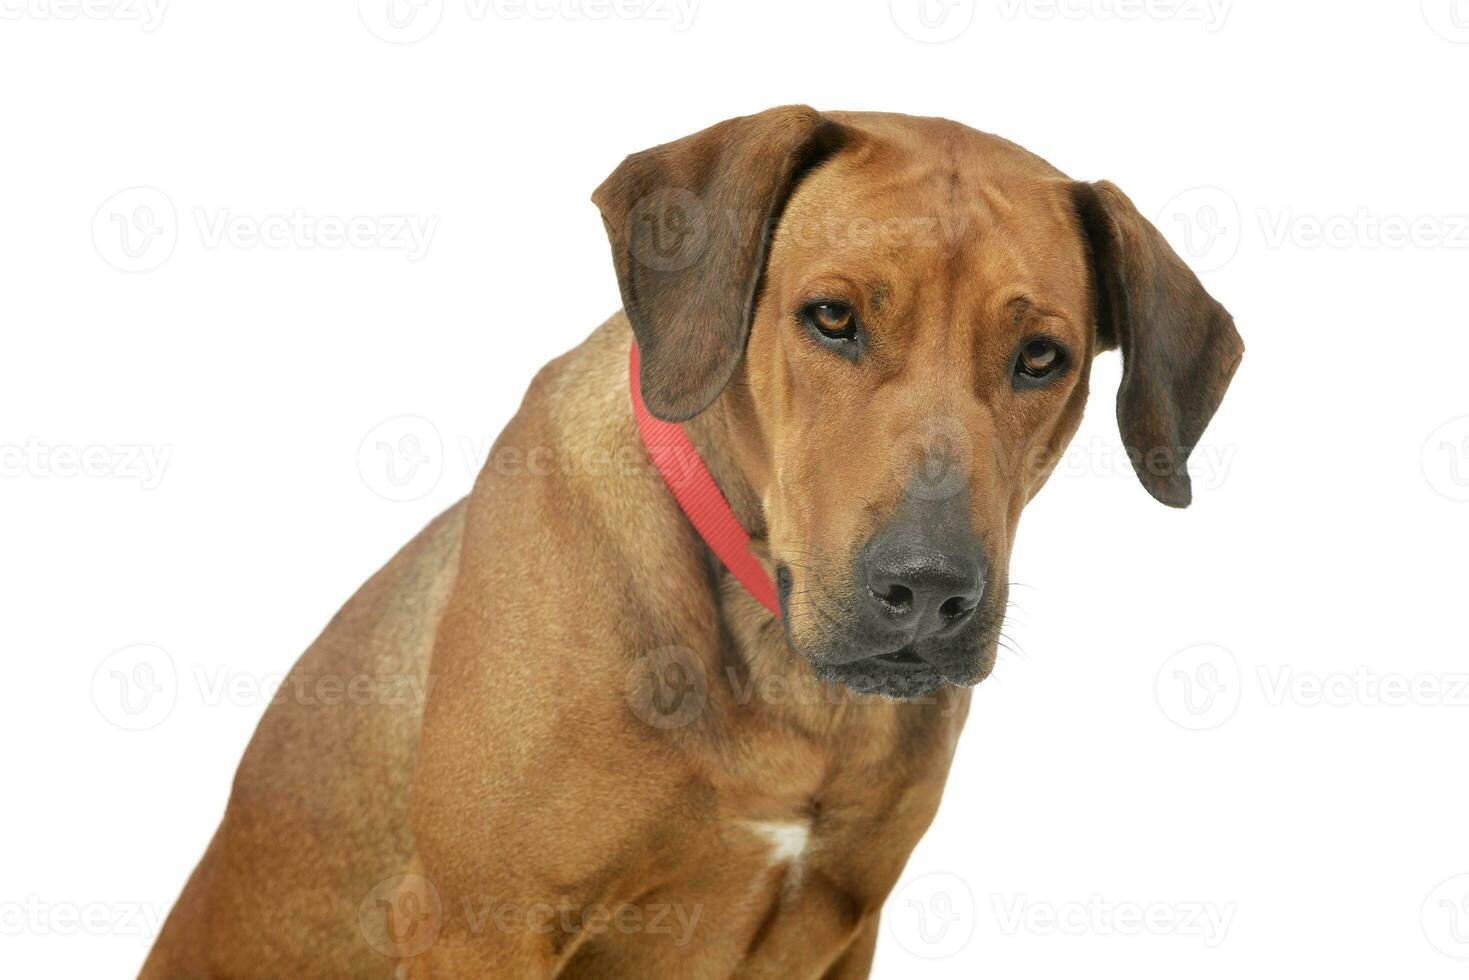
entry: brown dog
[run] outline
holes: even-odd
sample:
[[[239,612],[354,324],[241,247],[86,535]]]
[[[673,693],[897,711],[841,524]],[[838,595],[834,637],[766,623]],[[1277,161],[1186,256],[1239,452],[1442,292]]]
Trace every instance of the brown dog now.
[[[226,816],[143,969],[143,978],[392,977],[854,978],[868,975],[882,903],[935,812],[973,686],[992,670],[1016,523],[1079,424],[1093,355],[1120,346],[1124,361],[1118,420],[1144,486],[1167,505],[1190,502],[1185,459],[1215,410],[1243,351],[1231,320],[1117,187],[1074,182],[1021,147],[945,120],[785,107],[738,119],[628,158],[594,194],[607,226],[626,310],[539,374],[467,498],[437,519],[359,591],[299,661],[287,686],[330,677],[363,697],[283,699],[268,711],[240,766]],[[631,413],[627,363],[634,336],[642,354],[642,396],[658,417],[682,420],[777,584],[784,617],[773,617],[717,565],[650,466]]]

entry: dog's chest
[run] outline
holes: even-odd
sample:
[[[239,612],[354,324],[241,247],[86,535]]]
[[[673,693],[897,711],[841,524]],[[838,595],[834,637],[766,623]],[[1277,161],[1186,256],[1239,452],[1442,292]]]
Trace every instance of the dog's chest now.
[[[850,713],[821,700],[799,715],[781,699],[747,701],[730,710],[712,695],[708,714],[679,733],[686,748],[677,790],[659,806],[660,816],[615,850],[627,856],[619,880],[643,907],[683,911],[686,928],[675,942],[658,942],[658,936],[603,936],[584,951],[586,972],[567,976],[597,976],[605,962],[639,963],[628,975],[747,976],[762,975],[820,976],[822,971],[790,973],[790,962],[828,963],[871,923],[936,810],[962,714],[912,705],[865,704]]]
[[[767,866],[772,867],[788,867],[798,874],[812,835],[812,821],[806,818],[787,821],[745,821],[742,828],[753,836],[767,847]]]
[[[818,738],[777,725],[764,730],[750,726],[729,743],[737,748],[720,754],[718,772],[712,776],[718,796],[718,839],[713,857],[731,856],[731,869],[757,882],[779,881],[779,892],[788,898],[818,882],[843,881],[861,905],[882,897],[935,813],[953,749],[950,739],[937,727],[917,739],[912,728],[888,719],[859,718],[850,728],[831,731]]]

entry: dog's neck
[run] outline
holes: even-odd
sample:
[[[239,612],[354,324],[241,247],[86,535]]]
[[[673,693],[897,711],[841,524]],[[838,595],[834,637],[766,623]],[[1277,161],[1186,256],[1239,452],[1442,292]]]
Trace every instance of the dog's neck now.
[[[765,548],[768,531],[767,519],[762,501],[755,487],[755,469],[765,451],[765,437],[751,403],[748,388],[737,378],[709,408],[684,424],[685,430],[725,497],[739,522],[754,542],[757,550]]]

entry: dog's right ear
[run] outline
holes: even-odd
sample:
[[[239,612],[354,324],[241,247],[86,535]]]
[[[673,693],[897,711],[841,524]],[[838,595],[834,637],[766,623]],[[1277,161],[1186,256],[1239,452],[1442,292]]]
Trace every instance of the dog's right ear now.
[[[652,414],[667,421],[684,421],[706,408],[726,386],[744,352],[771,235],[780,213],[800,177],[833,153],[845,140],[843,129],[807,106],[789,106],[728,120],[686,138],[631,155],[592,193],[608,231],[624,307],[640,350],[642,398]]]

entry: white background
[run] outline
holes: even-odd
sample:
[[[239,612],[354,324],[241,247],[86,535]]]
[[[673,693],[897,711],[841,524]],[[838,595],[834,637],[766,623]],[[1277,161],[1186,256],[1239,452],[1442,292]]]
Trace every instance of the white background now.
[[[1469,333],[1463,293],[1469,251],[1468,2],[1060,0],[810,2],[623,0],[617,11],[535,0],[532,11],[432,0],[395,33],[383,0],[230,4],[111,0],[0,0],[1,264],[0,585],[6,802],[0,810],[0,958],[9,977],[131,977],[218,820],[237,761],[273,684],[352,590],[433,515],[459,497],[539,364],[576,343],[619,305],[602,228],[587,194],[625,154],[728,117],[787,102],[948,116],[1021,142],[1076,177],[1115,179],[1160,226],[1236,317],[1249,353],[1201,452],[1194,508],[1175,513],[1153,502],[1125,468],[1110,407],[1120,365],[1108,354],[1094,370],[1095,399],[1066,466],[1026,514],[1014,556],[1016,644],[979,692],[942,810],[889,905],[876,977],[1459,978],[1469,974],[1469,877],[1468,815],[1465,558],[1469,543]],[[311,223],[366,217],[360,242],[330,247],[300,231],[251,245],[295,213]],[[416,250],[392,234],[395,217],[432,231]],[[388,472],[380,440],[418,454]],[[122,703],[118,676],[141,684]]]

